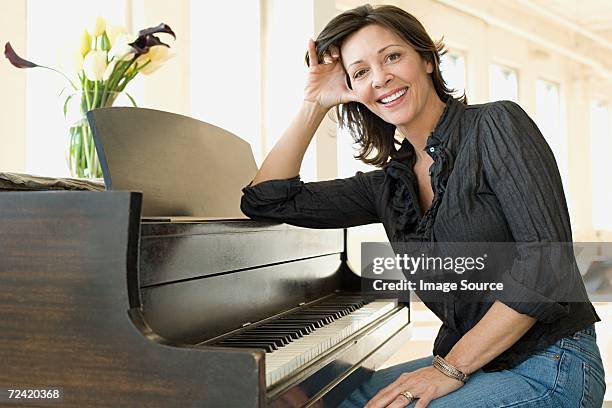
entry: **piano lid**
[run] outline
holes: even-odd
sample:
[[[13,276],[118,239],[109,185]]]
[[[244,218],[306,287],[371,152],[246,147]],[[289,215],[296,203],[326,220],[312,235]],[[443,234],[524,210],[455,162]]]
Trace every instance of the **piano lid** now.
[[[196,217],[200,219],[209,217],[224,218],[245,218],[239,208],[242,188],[252,180],[258,170],[249,144],[234,134],[213,125],[181,115],[150,109],[121,107],[100,108],[89,112],[87,116],[93,131],[94,140],[99,157],[107,190],[143,191],[143,217]]]

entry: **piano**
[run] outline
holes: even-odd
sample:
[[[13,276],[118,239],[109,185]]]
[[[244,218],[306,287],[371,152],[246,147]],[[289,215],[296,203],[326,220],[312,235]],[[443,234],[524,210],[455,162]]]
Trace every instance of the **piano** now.
[[[131,192],[45,191],[41,192],[0,192],[0,405],[8,406],[8,389],[61,389],[61,400],[22,400],[27,406],[98,407],[334,407],[397,350],[409,341],[409,306],[392,299],[376,299],[360,293],[360,281],[346,263],[346,230],[312,230],[285,225],[241,220],[178,223],[141,221],[142,193]]]
[[[246,185],[256,169],[249,144],[223,130],[183,116],[141,108],[105,108],[88,113],[108,191],[17,191],[0,193],[0,405],[86,407],[334,407],[410,339],[409,304],[363,292],[360,279],[347,264],[346,229],[317,230],[245,219],[238,207],[241,186]],[[58,398],[10,400],[9,390],[58,390]],[[211,162],[220,173],[211,174]]]

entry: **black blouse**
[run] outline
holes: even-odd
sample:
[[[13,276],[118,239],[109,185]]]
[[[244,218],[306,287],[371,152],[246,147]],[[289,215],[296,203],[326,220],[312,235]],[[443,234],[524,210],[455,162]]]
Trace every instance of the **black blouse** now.
[[[526,302],[503,302],[518,312],[532,316],[539,321],[510,348],[484,367],[485,372],[514,367],[533,353],[600,320],[591,304],[581,281],[573,289],[573,302],[554,302],[533,276],[538,267],[530,263],[529,242],[572,242],[569,217],[559,172],[552,152],[535,124],[517,104],[507,101],[467,106],[450,97],[443,113],[425,148],[434,161],[430,169],[434,197],[431,206],[424,214],[420,207],[417,182],[413,169],[416,156],[411,144],[405,140],[392,159],[381,169],[365,173],[359,172],[353,177],[319,182],[303,183],[298,176],[284,180],[273,180],[243,188],[241,210],[252,219],[274,220],[308,228],[339,228],[382,222],[390,242],[432,241],[441,242],[516,242],[519,256],[504,280],[505,290],[518,295],[513,299],[530,299]],[[434,345],[433,353],[445,356],[457,341],[481,319],[492,303],[464,304],[458,299],[453,302],[424,302],[443,322]]]

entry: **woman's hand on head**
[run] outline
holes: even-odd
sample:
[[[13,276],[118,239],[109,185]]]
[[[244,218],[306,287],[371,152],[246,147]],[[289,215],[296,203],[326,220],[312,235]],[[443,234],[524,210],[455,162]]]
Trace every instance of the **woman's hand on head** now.
[[[393,382],[378,392],[367,404],[365,408],[396,408],[408,406],[409,401],[400,393],[407,391],[411,393],[416,401],[415,408],[425,408],[433,400],[448,394],[462,387],[462,382],[446,376],[432,366],[428,366],[412,372],[403,374]]]
[[[309,39],[308,46],[309,62],[309,66],[304,95],[304,100],[310,102],[317,103],[326,110],[340,104],[358,100],[356,93],[347,87],[345,76],[346,74],[340,60],[340,54],[338,49],[334,47],[325,53],[323,63],[319,63],[314,40]]]

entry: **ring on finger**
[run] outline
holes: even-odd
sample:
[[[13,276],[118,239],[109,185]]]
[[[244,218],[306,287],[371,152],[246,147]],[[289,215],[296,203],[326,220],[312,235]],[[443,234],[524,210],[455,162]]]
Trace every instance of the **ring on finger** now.
[[[408,403],[412,402],[414,400],[414,396],[407,390],[400,392],[400,395],[404,396],[408,401]]]

